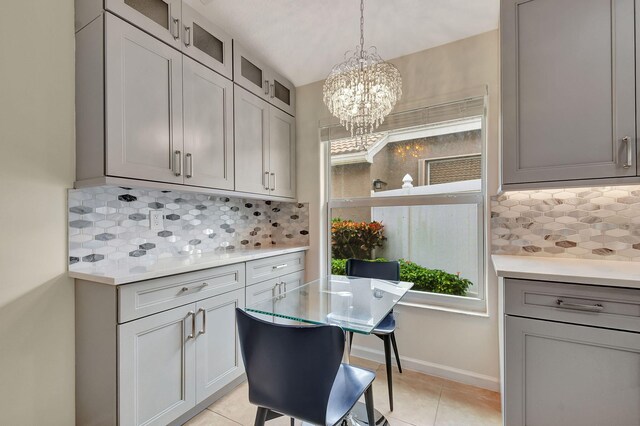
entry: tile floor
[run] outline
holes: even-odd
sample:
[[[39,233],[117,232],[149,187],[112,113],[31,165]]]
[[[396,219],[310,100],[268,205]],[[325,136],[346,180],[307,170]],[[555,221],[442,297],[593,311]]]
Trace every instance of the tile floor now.
[[[391,426],[395,426],[488,425],[501,425],[501,415],[500,398],[498,393],[407,370],[402,374],[394,370],[394,411],[389,413],[389,409],[385,366],[373,362],[352,357],[352,363],[377,371],[377,377],[374,383],[374,406],[387,417]],[[244,383],[210,406],[203,412],[186,424],[190,426],[250,426],[254,424],[255,408],[247,400],[247,385]],[[268,426],[290,426],[289,419],[283,417],[267,422]]]

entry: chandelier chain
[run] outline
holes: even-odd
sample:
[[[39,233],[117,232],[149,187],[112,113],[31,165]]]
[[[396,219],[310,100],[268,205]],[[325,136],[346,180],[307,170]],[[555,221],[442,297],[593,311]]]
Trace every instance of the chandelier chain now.
[[[364,0],[361,0],[360,5],[360,16],[361,14],[360,21],[360,53],[362,59],[364,56]]]

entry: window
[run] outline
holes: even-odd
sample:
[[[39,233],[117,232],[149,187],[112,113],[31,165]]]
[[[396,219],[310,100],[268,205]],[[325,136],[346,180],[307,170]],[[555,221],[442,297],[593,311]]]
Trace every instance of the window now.
[[[477,97],[395,114],[388,117],[377,133],[362,141],[351,139],[340,126],[329,126],[321,129],[321,138],[327,142],[330,161],[328,207],[330,226],[328,238],[332,273],[341,275],[347,258],[400,260],[402,277],[416,284],[402,302],[480,311],[486,309],[485,292],[483,160],[485,97]]]

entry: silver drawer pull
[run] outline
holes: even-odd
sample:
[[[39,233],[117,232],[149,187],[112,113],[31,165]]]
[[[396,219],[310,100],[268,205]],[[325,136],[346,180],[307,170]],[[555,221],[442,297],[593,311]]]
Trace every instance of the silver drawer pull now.
[[[198,333],[197,335],[205,334],[206,332],[206,311],[204,308],[200,308],[198,311],[198,313],[202,313],[202,328]]]
[[[281,269],[286,267],[289,265],[285,264],[280,264],[282,265],[273,266],[272,269],[275,270]]]
[[[187,287],[182,287],[180,291],[182,292],[186,292],[190,289]]]
[[[591,312],[601,312],[605,309],[602,304],[598,304],[590,305],[582,304],[566,303],[561,299],[557,299],[556,303],[557,307],[565,309],[584,311]]]

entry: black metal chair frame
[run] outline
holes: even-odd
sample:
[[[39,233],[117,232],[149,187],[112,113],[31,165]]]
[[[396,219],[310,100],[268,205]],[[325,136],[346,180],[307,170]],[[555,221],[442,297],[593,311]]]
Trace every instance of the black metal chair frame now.
[[[346,274],[351,277],[370,278],[394,281],[400,281],[400,267],[399,262],[395,261],[383,262],[374,262],[355,259],[348,259],[346,265]],[[371,333],[382,340],[383,340],[384,348],[387,379],[389,397],[390,411],[393,411],[393,390],[392,371],[391,348],[392,346],[399,372],[402,373],[402,369],[395,335],[395,324],[392,331],[381,331],[376,329]],[[383,319],[382,323],[390,316],[394,315],[392,310],[387,317]],[[353,332],[350,332],[350,344],[353,340]]]

